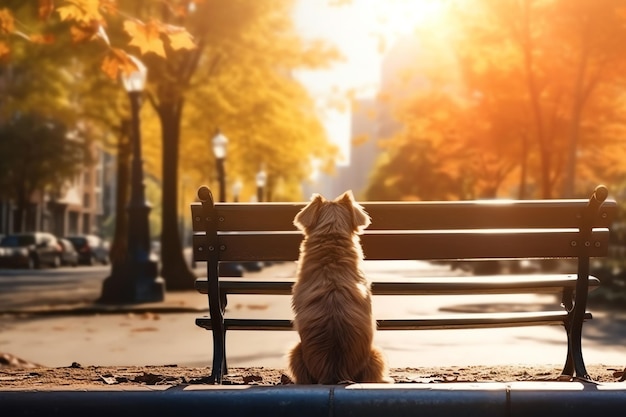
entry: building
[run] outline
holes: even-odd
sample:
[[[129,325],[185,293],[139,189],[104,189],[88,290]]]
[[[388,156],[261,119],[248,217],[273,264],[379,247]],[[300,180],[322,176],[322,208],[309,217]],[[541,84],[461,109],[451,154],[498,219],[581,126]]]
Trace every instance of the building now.
[[[414,66],[416,62],[415,57],[422,52],[416,37],[408,35],[398,40],[385,56],[381,64],[381,77],[379,91],[377,97],[357,98],[352,104],[351,113],[349,154],[347,158],[349,165],[338,165],[333,174],[321,174],[317,180],[302,188],[306,198],[312,192],[318,192],[329,198],[333,198],[348,190],[352,190],[357,199],[364,199],[370,176],[375,168],[376,160],[384,150],[381,144],[396,133],[401,127],[394,117],[396,107],[418,90],[426,87],[427,79],[414,75],[419,73]]]
[[[19,231],[47,231],[59,236],[75,234],[99,234],[105,214],[109,209],[105,211],[104,196],[106,171],[112,164],[105,162],[113,158],[96,144],[93,148],[95,164],[86,168],[78,175],[65,183],[61,189],[46,193],[39,191],[30,196],[30,203],[24,214],[23,227],[15,224],[17,208],[13,201],[0,198],[0,234],[7,234]]]

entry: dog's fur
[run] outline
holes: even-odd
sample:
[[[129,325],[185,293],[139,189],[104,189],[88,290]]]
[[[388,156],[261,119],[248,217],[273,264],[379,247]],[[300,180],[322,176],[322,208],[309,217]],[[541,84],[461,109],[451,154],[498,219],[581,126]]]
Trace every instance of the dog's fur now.
[[[382,352],[372,344],[375,326],[372,314],[370,285],[359,267],[363,256],[358,234],[370,224],[370,218],[360,205],[354,202],[352,194],[349,190],[332,202],[315,193],[309,203],[296,216],[293,223],[304,232],[298,265],[298,277],[293,289],[292,305],[295,315],[295,325],[301,340],[289,353],[289,374],[296,384],[335,384],[343,382],[391,382]]]

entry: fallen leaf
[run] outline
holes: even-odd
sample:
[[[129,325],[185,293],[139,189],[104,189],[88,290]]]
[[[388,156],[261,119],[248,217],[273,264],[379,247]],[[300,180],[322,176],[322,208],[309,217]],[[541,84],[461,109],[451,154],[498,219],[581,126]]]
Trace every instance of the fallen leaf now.
[[[141,328],[137,328],[131,329],[131,332],[147,332],[158,331],[158,328],[154,327],[145,327]]]
[[[110,385],[117,384],[119,383],[117,379],[111,375],[100,375],[100,377],[106,384]]]
[[[263,377],[259,375],[245,375],[247,376],[243,376],[243,382],[247,384],[249,384],[253,382],[259,382],[263,381]]]

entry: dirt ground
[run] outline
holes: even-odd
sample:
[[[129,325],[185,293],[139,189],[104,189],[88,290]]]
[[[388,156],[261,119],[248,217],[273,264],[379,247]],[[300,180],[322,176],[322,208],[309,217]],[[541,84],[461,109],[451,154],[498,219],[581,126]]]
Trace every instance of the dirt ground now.
[[[164,385],[171,386],[209,383],[210,369],[179,367],[175,365],[140,367],[136,366],[122,367],[99,367],[95,366],[83,367],[75,362],[71,367],[55,368],[40,367],[9,356],[0,355],[0,388],[21,389],[40,389],[54,387],[69,387],[75,388],[88,387],[155,385]],[[393,369],[390,374],[396,383],[439,383],[462,382],[502,382],[525,381],[562,381],[559,367],[551,366],[502,366],[492,367],[470,366],[454,366],[442,368]],[[282,385],[292,383],[282,370],[261,368],[231,369],[223,384],[234,385]],[[591,365],[586,368],[595,382],[617,382],[624,379],[624,366]]]

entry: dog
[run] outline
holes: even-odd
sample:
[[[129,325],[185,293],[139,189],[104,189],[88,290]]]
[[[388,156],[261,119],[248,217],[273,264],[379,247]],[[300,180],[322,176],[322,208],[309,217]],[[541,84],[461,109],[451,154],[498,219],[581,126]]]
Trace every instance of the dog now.
[[[292,308],[295,315],[294,324],[301,340],[289,353],[289,374],[295,384],[334,384],[356,382],[392,382],[388,374],[386,362],[381,350],[372,344],[375,327],[372,311],[370,285],[360,268],[363,254],[358,235],[370,224],[370,217],[359,204],[355,203],[351,190],[331,202],[318,194],[314,194],[309,203],[294,217],[294,225],[304,232],[298,264],[297,279],[292,292]]]

